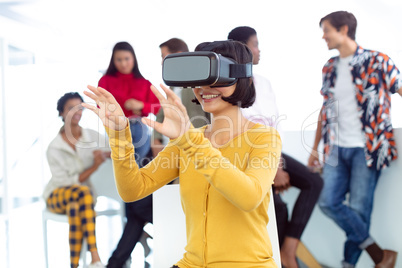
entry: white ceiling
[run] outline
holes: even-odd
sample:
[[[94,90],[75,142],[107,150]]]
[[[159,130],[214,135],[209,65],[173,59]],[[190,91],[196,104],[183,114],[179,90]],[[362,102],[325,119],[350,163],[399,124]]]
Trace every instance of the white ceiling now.
[[[402,10],[402,1],[398,0],[307,0],[303,1],[293,0],[282,1],[260,0],[255,1],[231,0],[206,0],[202,1],[180,0],[167,1],[163,0],[72,0],[68,1],[56,0],[0,0],[0,37],[6,37],[10,44],[20,48],[45,54],[49,57],[60,57],[60,50],[64,51],[68,57],[71,51],[86,51],[89,47],[92,52],[111,48],[116,41],[125,40],[150,46],[149,41],[156,42],[156,49],[159,42],[170,38],[172,34],[178,36],[185,36],[189,43],[194,46],[200,41],[197,37],[204,36],[213,39],[217,36],[226,37],[228,30],[241,24],[253,26],[260,25],[259,32],[267,28],[285,27],[292,22],[293,14],[305,15],[306,21],[312,17],[317,22],[321,16],[337,9],[346,9],[361,13],[358,18],[359,22],[364,20],[363,16],[371,17],[373,21],[386,27],[399,29],[399,33],[394,33],[401,36],[402,22],[399,16]],[[274,14],[283,20],[270,20]],[[296,17],[295,26],[300,23]],[[288,32],[282,34],[294,34]]]

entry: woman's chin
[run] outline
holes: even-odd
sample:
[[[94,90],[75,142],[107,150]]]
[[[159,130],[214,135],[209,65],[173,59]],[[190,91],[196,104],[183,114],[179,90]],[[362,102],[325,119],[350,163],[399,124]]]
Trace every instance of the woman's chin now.
[[[208,113],[212,113],[213,111],[213,109],[211,109],[210,105],[206,104],[208,105],[202,104],[201,104],[203,111]]]

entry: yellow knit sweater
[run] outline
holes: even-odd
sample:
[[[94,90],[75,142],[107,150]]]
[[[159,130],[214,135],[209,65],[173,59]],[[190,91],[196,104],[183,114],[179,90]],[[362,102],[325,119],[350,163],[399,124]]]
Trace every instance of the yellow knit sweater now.
[[[218,148],[212,147],[210,141],[203,136],[205,128],[191,129],[182,136],[170,142],[165,148],[153,161],[139,170],[134,158],[134,149],[129,128],[121,131],[107,130],[109,136],[116,181],[118,190],[123,200],[127,202],[138,200],[145,197],[179,176],[182,207],[186,217],[187,244],[183,258],[176,265],[180,267],[213,267],[226,268],[277,267],[272,257],[272,248],[267,230],[269,194],[278,167],[281,150],[281,141],[276,129],[257,124],[247,131],[234,138],[226,144]]]

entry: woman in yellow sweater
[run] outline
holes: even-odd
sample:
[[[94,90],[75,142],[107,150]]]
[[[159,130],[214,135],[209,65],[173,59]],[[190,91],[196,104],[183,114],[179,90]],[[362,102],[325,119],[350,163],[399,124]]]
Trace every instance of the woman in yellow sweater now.
[[[272,257],[272,248],[267,230],[269,194],[276,173],[281,151],[281,140],[275,129],[251,122],[242,116],[240,109],[251,106],[255,99],[255,89],[251,78],[239,78],[235,84],[223,87],[200,86],[193,89],[196,99],[202,106],[205,111],[212,114],[211,124],[197,129],[192,127],[185,108],[178,97],[168,88],[160,85],[167,95],[166,99],[153,85],[152,90],[158,98],[165,113],[164,121],[160,124],[143,117],[143,122],[170,138],[170,142],[151,163],[140,169],[135,162],[134,153],[128,122],[121,108],[112,95],[102,88],[89,86],[85,94],[97,103],[97,107],[83,104],[97,114],[103,122],[109,136],[118,191],[124,201],[130,202],[144,198],[180,175],[180,189],[182,205],[186,218],[187,244],[183,258],[173,267],[187,268],[210,267],[226,268],[277,267]],[[209,50],[242,64],[252,63],[252,54],[246,46],[236,41],[225,41],[208,44]]]

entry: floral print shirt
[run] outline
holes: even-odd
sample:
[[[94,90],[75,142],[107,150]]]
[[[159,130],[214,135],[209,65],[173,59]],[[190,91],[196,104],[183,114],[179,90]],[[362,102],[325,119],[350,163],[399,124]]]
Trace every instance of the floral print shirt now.
[[[380,170],[388,166],[391,161],[397,158],[397,153],[390,116],[391,100],[391,93],[395,93],[402,85],[402,78],[399,71],[389,56],[380,52],[363,49],[359,45],[349,65],[355,87],[356,99],[358,106],[358,111],[362,125],[362,129],[365,135],[365,153],[367,166]],[[323,77],[323,84],[321,92],[324,98],[321,116],[322,124],[322,135],[324,143],[324,158],[327,157],[336,139],[334,129],[337,123],[334,94],[334,88],[337,74],[336,67],[340,57],[338,56],[332,58],[324,65],[322,73]]]

